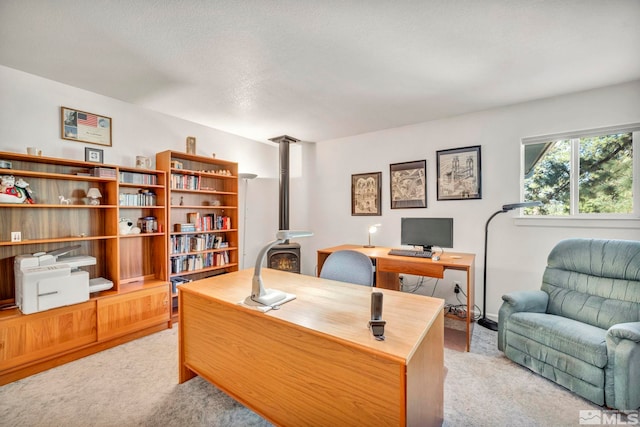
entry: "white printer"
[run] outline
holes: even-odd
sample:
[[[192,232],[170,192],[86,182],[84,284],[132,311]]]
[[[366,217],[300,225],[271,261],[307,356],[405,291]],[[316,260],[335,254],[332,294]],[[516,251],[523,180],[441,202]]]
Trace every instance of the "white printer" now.
[[[103,278],[89,279],[89,273],[78,268],[96,264],[96,257],[88,256],[65,257],[58,260],[58,257],[80,247],[80,245],[60,249],[46,253],[25,254],[16,256],[14,263],[14,268],[16,292],[16,304],[24,314],[30,314],[62,306],[74,304],[89,300],[89,293],[111,288],[114,283]]]

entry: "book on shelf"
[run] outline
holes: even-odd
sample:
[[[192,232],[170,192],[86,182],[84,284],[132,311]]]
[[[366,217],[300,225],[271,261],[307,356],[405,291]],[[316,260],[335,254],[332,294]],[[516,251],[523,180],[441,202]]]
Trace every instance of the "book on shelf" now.
[[[210,234],[198,234],[192,235],[188,234],[186,235],[172,235],[170,238],[170,254],[182,254],[188,252],[195,252],[204,251],[228,247],[228,242],[224,241],[223,237]]]
[[[155,185],[157,184],[157,176],[154,174],[124,171],[120,171],[120,182],[132,184]]]
[[[97,177],[101,177],[116,178],[116,169],[112,168],[100,167],[96,167],[92,169],[93,175],[93,176]]]
[[[119,206],[156,206],[157,199],[155,193],[151,191],[147,190],[141,190],[136,193],[128,192],[123,192],[119,194]]]
[[[229,254],[227,250],[222,252],[214,252],[184,255],[171,256],[170,269],[172,274],[179,274],[187,272],[192,272],[212,267],[224,266],[229,264]]]
[[[195,224],[188,223],[185,223],[181,224],[174,224],[174,232],[192,232],[196,231],[196,229]]]
[[[172,189],[177,189],[198,190],[200,187],[200,180],[198,176],[180,174],[172,173],[170,179],[170,185]]]

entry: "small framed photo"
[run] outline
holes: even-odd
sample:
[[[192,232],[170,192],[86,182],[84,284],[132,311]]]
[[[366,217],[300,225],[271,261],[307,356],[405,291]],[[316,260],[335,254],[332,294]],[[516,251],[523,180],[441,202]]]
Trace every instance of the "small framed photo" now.
[[[426,160],[416,161],[392,164],[390,166],[391,209],[410,208],[427,208],[426,187]]]
[[[461,148],[437,151],[437,200],[456,200],[481,199],[481,146],[470,146]]]
[[[381,216],[381,172],[357,174],[352,175],[351,184],[352,216]]]
[[[104,163],[104,154],[102,149],[98,149],[87,147],[85,147],[85,161],[89,162],[98,163]]]

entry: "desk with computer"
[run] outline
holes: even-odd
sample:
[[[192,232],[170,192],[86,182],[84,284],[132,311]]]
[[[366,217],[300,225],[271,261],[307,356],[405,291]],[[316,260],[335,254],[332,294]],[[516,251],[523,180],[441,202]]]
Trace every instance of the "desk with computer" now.
[[[466,253],[444,252],[443,248],[453,248],[453,218],[401,218],[401,244],[412,248],[367,247],[360,245],[346,244],[323,249],[317,251],[317,270],[319,274],[326,259],[331,253],[341,250],[352,250],[364,253],[371,258],[376,267],[375,279],[376,287],[395,290],[400,290],[400,274],[423,276],[442,279],[446,270],[454,270],[466,272],[466,313],[473,313],[475,283],[474,279],[475,267],[475,254]],[[465,320],[466,326],[466,350],[469,352],[472,327],[473,315],[467,315]]]

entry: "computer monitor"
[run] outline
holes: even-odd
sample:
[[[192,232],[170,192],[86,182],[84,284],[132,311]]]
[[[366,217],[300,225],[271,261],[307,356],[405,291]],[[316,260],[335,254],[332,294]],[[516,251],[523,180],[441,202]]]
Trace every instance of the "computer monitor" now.
[[[453,218],[401,218],[401,245],[421,246],[425,250],[431,250],[431,246],[437,246],[443,248],[453,248]]]

